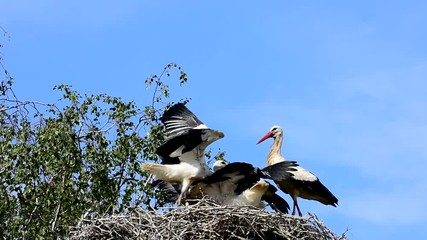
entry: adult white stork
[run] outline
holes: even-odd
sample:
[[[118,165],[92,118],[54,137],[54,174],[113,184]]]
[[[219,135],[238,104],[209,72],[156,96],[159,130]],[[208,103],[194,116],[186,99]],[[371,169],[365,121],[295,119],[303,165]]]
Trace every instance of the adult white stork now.
[[[298,166],[294,172],[292,177],[275,182],[283,192],[284,192],[292,196],[293,202],[293,208],[292,215],[295,215],[296,208],[298,210],[299,216],[302,216],[297,200],[298,197],[311,200],[316,200],[326,205],[331,205],[335,207],[338,205],[338,200],[320,181],[314,174],[299,166]],[[283,138],[283,131],[281,127],[277,126],[273,126],[268,133],[263,136],[258,142],[258,144],[269,138],[273,138],[274,142],[270,149],[267,159],[267,166],[272,166],[286,161],[281,153],[281,149]]]
[[[201,121],[182,103],[177,103],[169,108],[160,119],[166,128],[166,138],[163,144],[157,148],[156,153],[162,160],[161,164],[147,163],[142,164],[142,168],[150,172],[158,179],[171,183],[177,183],[181,184],[181,192],[176,202],[179,206],[186,194],[192,182],[202,179],[211,174],[204,157],[206,147],[210,144],[219,139],[225,137],[222,132],[210,129]]]
[[[265,207],[264,200],[275,210],[279,212],[288,213],[289,207],[288,203],[276,193],[277,189],[272,185],[260,178],[283,180],[291,177],[295,167],[297,166],[295,162],[285,162],[261,169],[255,167],[249,163],[237,162],[227,164],[223,159],[215,162],[214,166],[215,172],[211,175],[194,183],[190,188],[187,199],[199,199],[207,197],[216,201],[223,205],[241,206],[245,205],[249,205],[261,208]],[[173,201],[179,193],[180,188],[171,186],[171,184],[160,184],[156,183],[158,188],[165,193],[166,197],[169,201]]]
[[[274,166],[269,166],[263,169],[260,169],[248,163],[240,162],[236,162],[228,164],[221,159],[214,164],[218,168],[213,174],[200,181],[191,188],[189,195],[194,198],[199,198],[207,196],[218,201],[224,205],[234,205],[236,206],[249,205],[261,208],[265,207],[264,201],[268,203],[276,212],[288,213],[289,207],[288,202],[276,194],[277,189],[272,185],[262,179],[272,179],[278,181],[287,179],[291,177],[297,166],[296,162],[290,161],[281,163]]]

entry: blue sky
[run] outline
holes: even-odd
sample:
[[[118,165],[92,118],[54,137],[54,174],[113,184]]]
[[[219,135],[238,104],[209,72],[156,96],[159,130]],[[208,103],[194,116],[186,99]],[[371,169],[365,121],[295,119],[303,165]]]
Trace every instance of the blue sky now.
[[[254,144],[274,125],[281,125],[286,133],[282,152],[287,159],[296,160],[304,167],[317,175],[321,180],[339,199],[339,207],[335,208],[306,200],[299,201],[302,211],[314,213],[336,232],[341,234],[349,227],[348,239],[415,239],[424,237],[427,211],[427,70],[427,14],[427,2],[423,1],[263,1],[44,1],[0,0],[0,25],[10,33],[10,39],[2,50],[5,65],[15,79],[15,91],[21,99],[52,103],[61,96],[51,90],[54,85],[64,83],[83,93],[105,93],[136,101],[140,106],[144,106],[145,78],[152,74],[158,74],[168,62],[177,62],[189,76],[189,84],[181,89],[171,80],[174,100],[191,97],[189,108],[210,127],[224,132],[226,137],[211,146],[227,151],[228,161],[246,161],[263,167],[271,141],[258,145]]]

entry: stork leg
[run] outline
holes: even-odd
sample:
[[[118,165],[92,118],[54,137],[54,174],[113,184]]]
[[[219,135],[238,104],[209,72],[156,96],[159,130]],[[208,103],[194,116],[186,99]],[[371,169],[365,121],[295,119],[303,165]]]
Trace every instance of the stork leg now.
[[[296,202],[294,198],[293,201],[293,208],[292,215],[295,215],[296,206]]]
[[[296,195],[292,195],[293,202],[294,204],[293,203],[293,208],[292,215],[295,215],[295,211],[297,210],[300,217],[302,217],[302,213],[299,207],[297,200],[298,196]]]
[[[180,194],[176,202],[177,207],[178,206],[182,204],[182,200],[186,198],[187,191],[188,191],[191,184],[191,182],[189,180],[185,179],[182,183],[181,193]]]
[[[180,206],[182,201],[183,197],[184,198],[183,194],[184,195],[182,191],[178,198],[176,202],[176,206]]]
[[[300,209],[298,203],[296,206],[300,217],[302,217],[302,213]]]

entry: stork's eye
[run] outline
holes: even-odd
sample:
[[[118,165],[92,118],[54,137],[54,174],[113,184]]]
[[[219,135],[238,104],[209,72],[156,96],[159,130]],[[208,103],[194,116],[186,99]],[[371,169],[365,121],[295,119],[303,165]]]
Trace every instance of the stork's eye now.
[[[273,131],[277,130],[277,127],[275,127],[270,130]]]

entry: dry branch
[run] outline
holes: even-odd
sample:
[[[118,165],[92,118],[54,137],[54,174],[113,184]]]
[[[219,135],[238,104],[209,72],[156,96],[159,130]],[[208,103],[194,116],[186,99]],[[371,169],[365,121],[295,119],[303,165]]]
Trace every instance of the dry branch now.
[[[83,220],[77,226],[72,228],[70,234],[70,239],[76,240],[91,239],[142,239],[146,240],[171,239],[264,239],[304,239],[329,240],[346,239],[345,234],[338,236],[326,227],[316,216],[309,214],[303,218],[265,211],[250,207],[239,207],[221,206],[209,200],[204,200],[194,205],[184,207],[163,209],[161,213],[138,208],[131,210],[125,215],[114,215],[110,217],[87,220]]]

